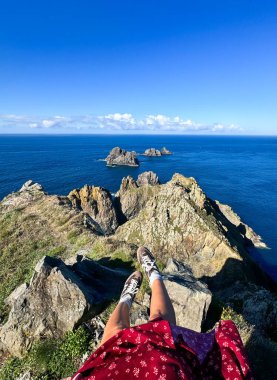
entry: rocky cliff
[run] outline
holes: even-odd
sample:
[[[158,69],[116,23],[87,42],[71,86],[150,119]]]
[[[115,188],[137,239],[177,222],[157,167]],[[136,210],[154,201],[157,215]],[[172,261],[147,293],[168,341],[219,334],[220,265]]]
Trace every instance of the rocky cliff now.
[[[0,312],[1,316],[0,333],[0,346],[3,358],[10,354],[25,357],[19,363],[29,363],[27,351],[32,352],[34,343],[49,344],[49,339],[67,339],[66,333],[85,323],[92,332],[90,345],[95,346],[101,336],[111,303],[116,300],[125,278],[136,267],[135,254],[137,247],[142,244],[148,246],[157,257],[180,324],[199,331],[211,328],[219,318],[231,318],[236,322],[242,336],[257,378],[266,372],[266,379],[273,379],[275,370],[265,366],[263,357],[274,357],[277,351],[276,340],[277,318],[275,285],[252,260],[248,251],[249,247],[266,247],[261,238],[228,206],[209,199],[195,180],[176,173],[166,184],[161,184],[154,172],[144,172],[136,180],[130,176],[123,178],[120,188],[113,198],[107,189],[88,185],[71,191],[68,196],[48,195],[40,185],[29,181],[18,191],[4,198],[0,204]],[[147,321],[149,295],[149,289],[145,281],[133,309],[132,322]],[[22,371],[26,368],[21,364]]]
[[[117,214],[115,209],[111,195],[106,189],[99,187],[85,185],[82,189],[75,189],[70,192],[68,196],[73,206],[80,210],[83,210],[87,215],[86,221],[88,225],[97,232],[103,235],[107,235],[111,234],[116,230],[119,225],[117,218]]]

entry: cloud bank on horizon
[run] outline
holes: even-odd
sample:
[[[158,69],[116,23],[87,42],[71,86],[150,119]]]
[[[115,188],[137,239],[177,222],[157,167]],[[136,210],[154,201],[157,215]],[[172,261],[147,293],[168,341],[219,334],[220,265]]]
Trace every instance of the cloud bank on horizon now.
[[[13,133],[16,129],[16,132],[29,133],[43,132],[52,133],[129,133],[184,133],[226,133],[235,134],[243,131],[237,124],[224,124],[220,123],[204,124],[195,122],[189,119],[185,120],[179,116],[171,117],[162,114],[154,115],[147,115],[143,118],[137,118],[129,113],[115,113],[102,116],[82,115],[84,116],[54,116],[45,118],[20,115],[0,115],[0,130],[6,133]]]

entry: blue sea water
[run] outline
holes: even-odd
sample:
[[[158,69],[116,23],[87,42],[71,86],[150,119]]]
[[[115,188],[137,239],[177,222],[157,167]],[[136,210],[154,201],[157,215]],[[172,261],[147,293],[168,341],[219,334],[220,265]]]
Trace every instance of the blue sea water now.
[[[230,205],[248,225],[249,224],[262,237],[271,250],[256,250],[253,254],[255,258],[270,275],[277,281],[277,137],[185,136],[111,136],[87,135],[55,136],[1,135],[0,140],[0,200],[11,192],[19,189],[23,183],[29,179],[41,183],[49,194],[67,195],[69,191],[87,184],[103,186],[113,192],[119,188],[122,177],[130,174],[136,178],[142,171],[151,170],[157,173],[162,182],[169,180],[175,172],[194,177],[199,183],[209,197]],[[102,160],[115,145],[126,149],[141,152],[150,147],[160,148],[164,145],[175,153],[171,156],[163,156],[159,158],[151,158],[140,156],[141,165],[137,168],[125,167],[110,168]]]

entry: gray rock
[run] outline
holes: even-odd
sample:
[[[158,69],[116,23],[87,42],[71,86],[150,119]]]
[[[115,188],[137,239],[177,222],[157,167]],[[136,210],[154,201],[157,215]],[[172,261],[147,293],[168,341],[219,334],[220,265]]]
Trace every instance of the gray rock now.
[[[84,216],[84,225],[101,234],[106,235],[112,234],[116,229],[119,225],[116,212],[111,195],[107,190],[101,187],[98,187],[86,185],[80,189],[75,189],[70,192],[68,196],[74,207],[84,211],[87,215]]]
[[[95,316],[112,300],[117,297],[126,277],[126,273],[116,270],[109,269],[92,260],[79,256],[67,266],[62,260],[46,256],[37,264],[30,283],[24,290],[22,286],[9,297],[8,302],[11,306],[8,320],[0,329],[0,338],[2,349],[20,357],[29,349],[35,340],[46,338],[58,338],[63,336],[65,332],[71,330],[83,322]]]
[[[154,148],[148,148],[150,149],[146,149],[143,155],[153,157],[161,156],[162,155],[160,151]]]
[[[266,244],[263,242],[261,236],[255,233],[253,229],[246,224],[242,222],[241,218],[235,213],[229,205],[227,205],[223,204],[218,201],[215,202],[218,207],[219,211],[223,214],[228,221],[236,227],[245,238],[248,241],[252,243],[255,247],[260,248],[267,248]]]
[[[193,277],[192,272],[189,267],[178,261],[171,259],[169,259],[163,275],[165,285],[174,308],[176,316],[177,325],[185,327],[201,333],[201,326],[205,319],[212,297],[212,293],[208,290],[207,285]]]
[[[85,326],[88,326],[92,334],[92,340],[91,338],[93,349],[96,349],[99,345],[103,336],[104,331],[105,327],[105,323],[103,321],[101,317],[101,315],[100,315],[91,319],[91,321]]]
[[[142,173],[138,176],[137,183],[138,186],[151,185],[153,186],[158,184],[160,183],[157,174],[152,171],[147,171]]]
[[[135,167],[139,166],[139,163],[136,157],[136,152],[132,151],[132,152],[127,151],[118,147],[116,147],[111,150],[109,154],[106,158],[105,160],[106,160],[108,166],[135,166]]]
[[[122,179],[122,182],[119,190],[116,194],[115,200],[118,208],[120,209],[120,213],[123,215],[124,221],[129,220],[135,218],[138,214],[145,206],[145,205],[151,196],[152,186],[142,186],[138,187],[137,182],[130,176],[126,176],[128,177]]]
[[[127,222],[120,226],[115,233],[115,238],[138,246],[145,245],[159,258],[164,259],[171,257],[186,263],[192,268],[194,276],[215,287],[228,286],[237,280],[255,281],[256,276],[261,277],[261,273],[253,263],[247,251],[239,230],[234,225],[232,235],[228,234],[222,220],[219,220],[219,215],[213,204],[193,178],[187,178],[179,174],[175,174],[170,182],[157,186],[143,186],[133,190],[120,193],[120,201],[124,208],[128,209]]]
[[[246,320],[255,325],[260,330],[262,330],[265,335],[269,335],[269,337],[273,338],[273,334],[276,334],[277,330],[277,298],[276,294],[273,294],[265,289],[261,288],[254,293],[249,297],[246,297],[243,303],[243,307],[242,312]]]
[[[22,187],[20,188],[19,192],[22,192],[27,190],[30,191],[43,191],[43,189],[42,185],[38,184],[39,183],[35,183],[31,180],[28,180],[28,181],[24,183]]]
[[[161,150],[161,154],[164,155],[170,155],[173,153],[170,151],[165,147],[164,146]]]
[[[41,199],[46,193],[41,185],[37,183],[35,183],[31,180],[29,180],[23,184],[19,191],[10,194],[3,198],[1,205],[6,207],[6,210],[18,207],[18,208],[22,208],[29,204],[30,204],[35,200]]]
[[[5,300],[5,304],[10,307],[12,306],[15,301],[19,298],[26,292],[28,285],[25,283],[23,283],[14,290]]]
[[[212,296],[211,292],[208,290],[207,285],[193,277],[191,269],[185,264],[173,259],[169,259],[163,274],[164,283],[166,287],[174,308],[176,316],[177,325],[181,326],[200,332],[202,323],[204,322],[211,300]],[[131,310],[131,323],[135,325],[146,323],[149,319],[150,297],[146,292],[142,303],[134,303]]]
[[[138,325],[146,323],[149,321],[150,305],[150,295],[146,293],[145,294],[142,302],[137,302],[136,299],[132,306],[131,311],[130,318],[131,324],[135,326]]]
[[[32,380],[31,374],[28,370],[27,372],[25,372],[19,375],[20,376],[15,379],[17,380]]]
[[[261,335],[266,336],[274,340],[276,339],[277,325],[277,297],[276,293],[273,293],[260,286],[253,284],[248,284],[237,282],[229,287],[216,293],[216,296],[220,297],[223,301],[228,302],[229,305],[243,315],[244,319],[258,330]]]

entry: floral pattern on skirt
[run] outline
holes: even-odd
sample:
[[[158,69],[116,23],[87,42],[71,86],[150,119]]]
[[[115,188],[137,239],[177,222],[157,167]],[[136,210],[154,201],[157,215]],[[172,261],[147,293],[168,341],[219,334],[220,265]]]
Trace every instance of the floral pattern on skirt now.
[[[109,339],[93,353],[89,357],[84,364],[72,378],[72,380],[134,380],[138,379],[157,380],[212,380],[216,379],[235,380],[253,380],[242,342],[235,324],[231,321],[220,321],[217,327],[209,333],[198,333],[191,330],[176,326],[171,327],[168,321],[162,320],[156,320],[137,326],[125,329]]]

